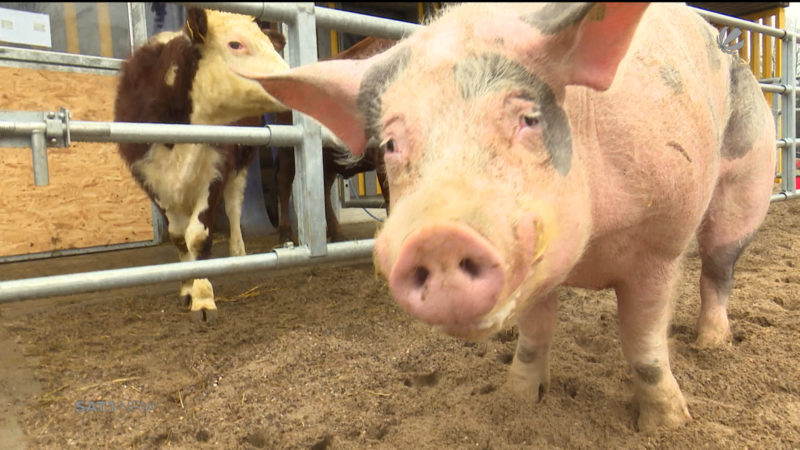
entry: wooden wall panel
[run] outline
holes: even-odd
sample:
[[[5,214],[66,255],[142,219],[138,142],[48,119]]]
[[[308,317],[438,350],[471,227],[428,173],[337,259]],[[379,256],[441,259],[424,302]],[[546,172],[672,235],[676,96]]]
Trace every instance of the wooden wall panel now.
[[[116,144],[73,142],[69,148],[48,148],[49,186],[34,186],[30,148],[0,148],[0,256],[5,256],[151,240],[153,236],[151,211],[149,199],[132,178],[117,152]],[[113,121],[113,107],[117,77],[110,76],[0,67],[0,110],[27,111],[56,111],[62,106],[70,110],[72,120]]]

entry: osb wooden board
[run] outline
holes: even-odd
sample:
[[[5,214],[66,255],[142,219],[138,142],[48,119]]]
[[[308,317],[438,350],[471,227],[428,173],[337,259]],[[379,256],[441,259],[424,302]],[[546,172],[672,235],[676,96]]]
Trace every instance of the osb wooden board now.
[[[48,148],[49,186],[34,186],[30,148],[0,148],[0,256],[17,255],[75,248],[83,248],[129,242],[153,240],[151,209],[149,199],[132,178],[117,152],[116,144],[75,142],[68,148]],[[0,67],[0,110],[27,111],[56,111],[62,106],[70,110],[72,120],[113,121],[113,108],[117,77],[109,76]]]

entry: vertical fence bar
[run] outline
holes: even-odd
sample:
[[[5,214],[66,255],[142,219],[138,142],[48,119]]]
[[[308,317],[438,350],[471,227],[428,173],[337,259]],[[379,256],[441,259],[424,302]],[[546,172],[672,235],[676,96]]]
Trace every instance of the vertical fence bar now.
[[[33,164],[34,182],[36,186],[46,186],[49,182],[49,178],[47,154],[45,136],[44,130],[34,130],[31,135],[32,162]]]
[[[298,240],[300,244],[308,247],[312,256],[322,256],[326,254],[326,228],[323,183],[318,182],[323,179],[323,172],[321,134],[320,126],[317,122],[297,111],[293,111],[293,124],[304,128],[303,141],[295,148],[296,173],[293,187],[293,196],[295,209],[297,216]],[[287,49],[287,60],[292,68],[316,62],[318,58],[317,52],[316,25],[314,3],[296,3],[296,12],[294,21],[288,24]]]
[[[144,44],[148,39],[148,34],[146,22],[146,13],[144,3],[138,2],[129,2],[127,5],[130,42],[130,54],[132,55],[136,48]],[[151,199],[151,213],[153,233],[153,244],[159,244],[163,242],[167,226],[166,221],[159,207]]]
[[[782,148],[782,173],[781,187],[784,192],[792,193],[796,192],[795,180],[796,174],[795,162],[796,158],[796,145],[795,140],[791,139],[789,144]],[[782,85],[795,86],[795,72],[797,43],[793,36],[787,36],[782,39],[783,55],[781,78]],[[782,138],[795,137],[796,133],[796,91],[792,89],[782,96]]]

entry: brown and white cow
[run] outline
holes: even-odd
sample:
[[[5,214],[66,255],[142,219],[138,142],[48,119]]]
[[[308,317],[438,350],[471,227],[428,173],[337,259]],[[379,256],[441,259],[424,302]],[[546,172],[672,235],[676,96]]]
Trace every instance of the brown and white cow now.
[[[152,38],[123,63],[115,105],[115,121],[185,124],[225,125],[268,112],[286,110],[283,106],[263,90],[258,83],[240,77],[230,72],[229,65],[274,73],[286,71],[289,67],[275,49],[286,43],[282,36],[271,34],[272,41],[249,16],[190,8],[185,26],[181,31],[160,33]],[[254,156],[252,149],[235,146],[220,146],[204,144],[121,143],[118,150],[137,181],[165,214],[170,238],[178,248],[181,261],[191,261],[209,257],[214,216],[223,197],[232,232],[229,245],[230,255],[245,255],[245,250],[239,222],[246,178],[247,166]],[[183,281],[180,294],[187,304],[194,320],[210,321],[216,316],[213,289],[207,278]]]

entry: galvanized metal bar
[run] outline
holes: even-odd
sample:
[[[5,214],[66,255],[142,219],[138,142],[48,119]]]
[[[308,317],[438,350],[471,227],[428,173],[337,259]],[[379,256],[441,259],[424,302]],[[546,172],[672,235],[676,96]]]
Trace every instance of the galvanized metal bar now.
[[[130,54],[133,54],[134,50],[148,41],[148,35],[146,19],[145,2],[127,2],[128,10],[130,45]]]
[[[46,144],[45,134],[44,130],[34,130],[31,134],[31,141],[32,157],[34,177],[34,182],[36,186],[45,186],[49,184],[48,166]]]
[[[203,143],[261,145],[292,146],[303,138],[304,130],[299,127],[283,125],[270,125],[262,127],[244,127],[234,126],[167,124],[79,121],[71,120],[68,125],[68,131],[71,139],[75,141],[96,142],[116,142]],[[45,122],[0,120],[0,139],[18,136],[28,136],[36,130],[45,130]]]
[[[796,192],[795,180],[796,174],[795,162],[796,158],[796,117],[795,113],[796,103],[796,89],[791,89],[787,94],[782,96],[781,100],[782,118],[782,131],[788,145],[782,146],[782,164],[781,187],[783,192],[794,193]],[[793,39],[786,39],[781,42],[784,58],[781,76],[781,83],[787,85],[794,86],[795,82],[795,71],[797,42]],[[788,139],[791,135],[792,139]]]
[[[306,115],[293,110],[293,122],[304,130],[301,141],[295,147],[295,161],[296,173],[293,186],[293,197],[297,221],[298,240],[301,245],[308,246],[313,256],[325,255],[326,249],[326,226],[324,202],[323,170],[322,153],[321,128],[318,122]],[[292,68],[316,62],[318,58],[317,54],[315,10],[314,3],[296,3],[295,19],[288,24],[286,59]]]
[[[781,94],[785,94],[791,91],[797,91],[797,87],[788,85],[778,84],[759,83],[760,88],[764,92]]]
[[[800,198],[800,192],[784,192],[780,193],[771,195],[771,202],[776,202]]]
[[[108,75],[117,75],[122,63],[121,59],[66,53],[29,49],[21,49],[12,47],[0,46],[0,65],[4,66],[41,68],[41,69],[98,73]]]
[[[317,22],[320,27],[334,29],[339,31],[368,36],[376,36],[391,39],[402,39],[410,35],[417,30],[423,27],[422,25],[405,22],[386,19],[380,19],[367,15],[349,12],[323,7],[316,7]]]
[[[780,148],[784,148],[789,146],[798,142],[798,139],[793,137],[783,137],[785,138],[778,139],[776,142],[776,147]],[[781,116],[783,115],[782,113]]]
[[[322,28],[328,28],[350,33],[368,36],[374,36],[392,39],[402,39],[423,26],[417,24],[381,18],[317,6],[313,9],[317,25]],[[261,3],[231,2],[180,2],[185,6],[194,6],[209,9],[213,9],[250,15],[262,20],[270,20],[293,25],[295,10],[298,4],[265,2]]]
[[[784,39],[785,37],[797,39],[798,35],[783,29],[775,28],[755,23],[747,20],[739,19],[724,15],[701,9],[692,7],[693,10],[706,19],[711,22],[724,25],[730,25],[745,29],[754,31],[779,38]]]
[[[371,196],[364,198],[365,197],[357,198],[351,198],[342,202],[342,207],[365,208],[385,208],[385,202],[383,198],[379,196]]]
[[[94,253],[112,250],[120,250],[152,246],[160,242],[149,241],[139,241],[80,248],[60,249],[56,250],[32,253],[4,256],[0,257],[0,264],[7,263],[19,262],[36,260],[54,257],[70,256]]]
[[[43,297],[81,293],[163,282],[225,275],[245,271],[270,270],[296,267],[308,264],[336,263],[371,258],[374,245],[374,239],[327,244],[325,256],[314,257],[306,247],[297,247],[290,249],[280,249],[267,253],[189,262],[174,263],[43,277],[6,281],[0,282],[0,303]]]

